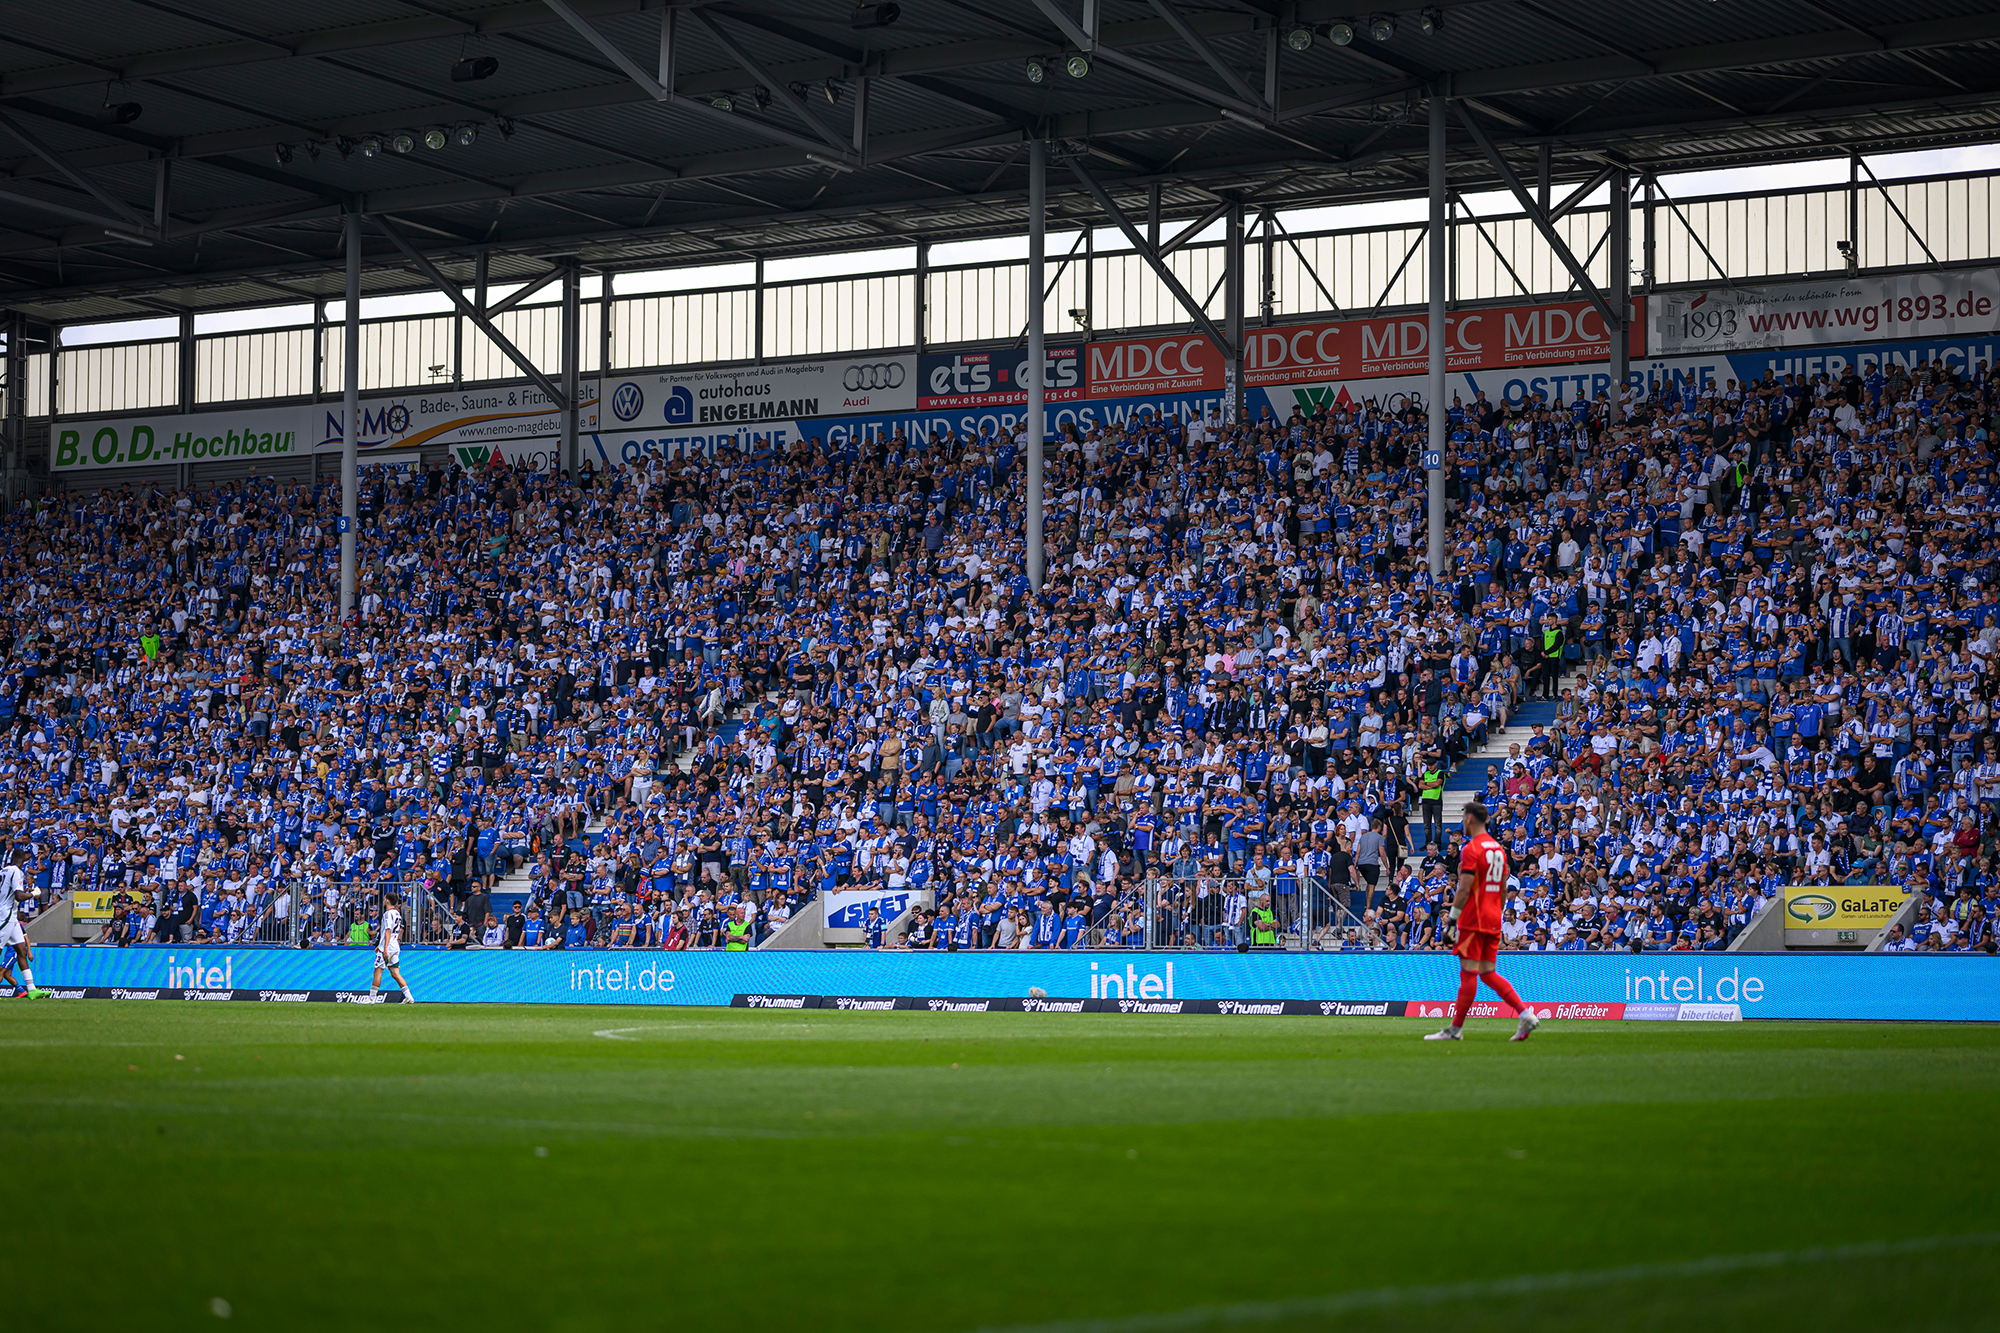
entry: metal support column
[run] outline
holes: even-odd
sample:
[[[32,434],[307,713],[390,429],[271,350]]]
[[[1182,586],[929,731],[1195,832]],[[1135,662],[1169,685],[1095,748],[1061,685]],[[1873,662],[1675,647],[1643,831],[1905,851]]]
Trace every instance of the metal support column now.
[[[1148,243],[1156,253],[1160,244],[1161,185],[1155,181],[1149,188],[1148,199]]]
[[[1847,200],[1848,208],[1848,225],[1847,229],[1848,251],[1846,258],[1847,272],[1856,272],[1860,266],[1861,255],[1859,236],[1859,179],[1861,159],[1859,152],[1850,152],[1850,180]]]
[[[1225,332],[1228,342],[1229,371],[1227,419],[1241,425],[1245,420],[1245,396],[1243,382],[1245,267],[1244,209],[1240,202],[1233,202],[1227,212],[1225,251]]]
[[[1447,206],[1446,135],[1447,99],[1435,88],[1429,98],[1428,246],[1428,368],[1426,394],[1427,438],[1427,561],[1433,581],[1444,575],[1445,474],[1443,465],[1448,425],[1444,402],[1446,379]]]
[[[913,342],[916,353],[920,355],[925,351],[927,299],[930,241],[918,241],[916,249],[913,307]]]
[[[1631,184],[1628,172],[1622,169],[1613,172],[1610,183],[1609,218],[1609,299],[1625,327],[1610,331],[1610,360],[1611,398],[1609,420],[1615,424],[1623,421],[1623,396],[1629,373],[1631,291],[1630,274],[1630,220]]]
[[[1657,281],[1655,215],[1655,180],[1653,174],[1647,173],[1643,182],[1642,290],[1649,298]]]
[[[5,461],[6,480],[5,507],[11,509],[20,474],[24,467],[27,384],[26,316],[17,313],[9,320],[7,336],[6,371],[6,435],[7,443]]]
[[[1085,227],[1083,234],[1084,250],[1083,266],[1084,274],[1083,335],[1087,340],[1091,335],[1091,330],[1095,327],[1094,304],[1094,227]]]
[[[1275,248],[1275,230],[1276,222],[1274,213],[1267,212],[1262,215],[1262,235],[1260,245],[1260,323],[1267,327],[1273,323],[1275,315],[1276,293]]]
[[[345,216],[346,276],[343,335],[344,343],[341,471],[340,568],[340,613],[344,622],[356,606],[356,527],[358,519],[357,478],[357,451],[360,414],[359,397],[360,330],[359,323],[362,253],[360,212],[351,210]]]
[[[179,317],[177,348],[177,395],[178,411],[184,415],[194,412],[196,394],[194,316],[190,310]],[[182,462],[177,469],[177,487],[183,490],[188,488],[191,465]]]
[[[597,370],[600,381],[598,395],[598,423],[600,431],[608,427],[605,416],[609,401],[609,381],[612,375],[613,355],[613,307],[614,303],[613,274],[607,271],[600,273],[600,322]]]
[[[1046,144],[1041,138],[1030,141],[1028,194],[1029,252],[1026,278],[1029,322],[1027,366],[1032,380],[1027,393],[1026,494],[1026,573],[1031,587],[1038,592],[1044,584],[1045,570],[1043,519],[1043,487],[1045,407],[1044,251],[1046,198]]]
[[[568,262],[563,277],[563,298],[561,322],[561,364],[563,407],[563,455],[573,480],[580,482],[582,461],[578,431],[578,365],[580,357],[580,268],[573,260]]]
[[[760,256],[755,262],[754,272],[753,349],[754,364],[763,364],[765,357],[765,342],[766,338],[765,317],[766,292],[764,260]]]
[[[1458,202],[1455,196],[1448,196],[1446,226],[1446,268],[1447,280],[1446,299],[1447,305],[1454,308],[1460,299],[1459,282],[1459,237]]]
[[[51,456],[58,436],[60,369],[62,345],[61,326],[52,322],[48,327],[47,348],[48,357],[46,378],[48,426],[47,440]]]

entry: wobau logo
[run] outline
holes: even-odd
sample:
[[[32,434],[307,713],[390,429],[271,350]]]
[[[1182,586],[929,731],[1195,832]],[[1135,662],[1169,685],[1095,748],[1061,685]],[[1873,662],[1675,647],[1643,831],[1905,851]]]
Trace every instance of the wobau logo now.
[[[1090,964],[1090,997],[1096,999],[1174,999],[1174,963],[1170,961],[1165,964],[1164,977],[1155,973],[1138,974],[1134,965],[1128,965],[1122,976],[1116,972],[1099,973],[1099,966],[1095,961]]]

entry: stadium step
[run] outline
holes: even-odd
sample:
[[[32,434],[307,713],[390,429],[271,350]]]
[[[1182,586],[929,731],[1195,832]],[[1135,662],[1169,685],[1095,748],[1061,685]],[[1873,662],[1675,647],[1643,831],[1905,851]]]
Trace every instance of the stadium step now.
[[[1485,787],[1488,766],[1504,760],[1515,742],[1525,746],[1533,736],[1533,727],[1538,724],[1547,727],[1555,721],[1558,707],[1557,703],[1535,700],[1524,704],[1510,715],[1508,728],[1489,730],[1487,744],[1470,753],[1446,781],[1442,803],[1444,824],[1447,830],[1457,827],[1465,808]],[[1408,851],[1405,857],[1406,862],[1421,861],[1424,851]],[[1561,683],[1564,688],[1574,688],[1578,678],[1564,677]],[[1415,821],[1415,828],[1421,830],[1421,821]]]

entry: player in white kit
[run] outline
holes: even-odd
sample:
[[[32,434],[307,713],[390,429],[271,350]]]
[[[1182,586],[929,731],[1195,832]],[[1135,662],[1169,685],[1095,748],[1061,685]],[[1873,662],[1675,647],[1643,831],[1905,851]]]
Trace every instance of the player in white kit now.
[[[397,904],[398,900],[393,891],[385,891],[383,898],[383,910],[377,935],[374,970],[371,984],[370,1001],[380,1001],[379,986],[385,969],[401,988],[405,1003],[415,1003],[414,995],[400,971],[400,948],[404,926],[403,916]]]
[[[20,863],[21,857],[17,852],[0,871],[0,987],[34,998],[44,998],[48,993],[36,987],[31,969],[32,949],[20,917],[20,900],[27,896],[26,879]],[[21,973],[21,981],[16,982],[7,952],[10,948]]]

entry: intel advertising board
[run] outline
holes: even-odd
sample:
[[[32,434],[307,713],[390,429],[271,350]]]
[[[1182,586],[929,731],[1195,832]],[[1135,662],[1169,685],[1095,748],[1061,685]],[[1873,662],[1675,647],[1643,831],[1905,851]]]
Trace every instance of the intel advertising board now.
[[[933,998],[1020,1009],[1032,998],[1104,1012],[1300,1013],[1431,1017],[1456,989],[1456,962],[1447,955],[1390,953],[1254,954],[1067,952],[862,952],[456,951],[405,949],[404,973],[425,1001],[729,1006],[748,996],[826,999],[866,997],[879,1008],[927,1007]],[[1528,1004],[1554,1018],[1688,1018],[2000,1021],[2000,964],[1982,955],[1659,955],[1509,954],[1505,972]],[[37,979],[60,994],[153,999],[349,998],[367,982],[374,955],[366,949],[45,946],[37,951]]]

